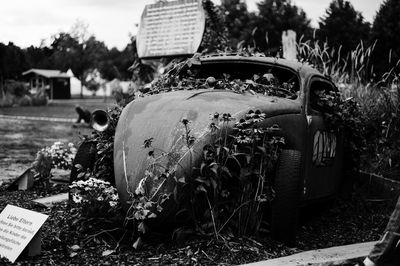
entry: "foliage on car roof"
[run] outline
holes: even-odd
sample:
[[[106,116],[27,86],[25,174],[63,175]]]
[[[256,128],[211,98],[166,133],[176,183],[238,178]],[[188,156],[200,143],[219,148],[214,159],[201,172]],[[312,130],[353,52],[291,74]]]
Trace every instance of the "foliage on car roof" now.
[[[179,62],[172,63],[166,73],[155,80],[148,86],[141,90],[146,95],[156,94],[164,92],[183,90],[213,89],[224,90],[229,90],[238,93],[248,93],[282,97],[294,99],[297,98],[298,84],[293,80],[285,81],[281,81],[272,73],[254,73],[251,78],[245,79],[240,79],[233,77],[228,73],[223,73],[223,78],[217,78],[213,76],[203,77],[199,77],[196,73],[196,68],[202,67],[202,59],[219,56],[226,56],[226,54],[201,56],[200,54],[195,54],[192,58]],[[243,52],[234,54],[243,57],[265,57],[265,55],[259,53]],[[234,55],[231,52],[230,56]]]

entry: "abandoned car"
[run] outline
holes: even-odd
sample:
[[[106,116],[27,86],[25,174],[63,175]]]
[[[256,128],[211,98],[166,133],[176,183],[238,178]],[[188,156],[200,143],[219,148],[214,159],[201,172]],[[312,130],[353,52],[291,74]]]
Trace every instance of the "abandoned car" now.
[[[280,152],[271,182],[273,193],[268,209],[272,235],[277,239],[287,243],[293,243],[296,233],[296,229],[300,207],[309,203],[332,197],[337,191],[340,183],[343,147],[340,136],[337,131],[326,125],[324,111],[317,103],[321,92],[338,91],[331,80],[307,64],[275,58],[258,56],[221,55],[201,57],[177,70],[175,75],[186,76],[193,82],[189,84],[167,81],[162,91],[148,91],[146,97],[140,97],[126,106],[123,110],[116,129],[114,144],[114,170],[115,182],[121,202],[124,206],[133,192],[143,185],[142,180],[149,168],[149,154],[143,148],[143,143],[151,138],[151,146],[158,150],[160,155],[173,154],[174,163],[169,159],[161,160],[162,164],[172,170],[176,180],[188,177],[193,169],[201,164],[205,146],[212,141],[213,135],[210,129],[210,114],[229,114],[230,119],[217,125],[215,130],[231,132],[237,123],[250,114],[258,112],[264,116],[258,123],[259,128],[279,128],[276,133],[285,142],[280,147]],[[97,112],[93,116],[95,129],[103,130],[108,126],[106,113]],[[87,159],[87,148],[81,147],[74,163],[80,163]],[[190,129],[191,142],[185,140],[185,125],[182,120],[186,121]],[[164,183],[163,191],[173,190],[173,186]],[[159,188],[159,183],[146,184]]]

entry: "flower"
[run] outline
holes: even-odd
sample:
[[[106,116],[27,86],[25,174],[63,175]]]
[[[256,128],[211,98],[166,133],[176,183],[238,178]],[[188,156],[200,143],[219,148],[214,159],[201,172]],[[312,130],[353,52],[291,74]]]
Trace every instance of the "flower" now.
[[[115,201],[117,201],[119,198],[118,194],[113,194],[112,196],[111,194],[111,199]]]
[[[219,129],[219,127],[213,122],[211,123],[210,123],[209,127],[211,131],[215,131]]]
[[[151,145],[153,141],[154,138],[150,138],[145,140],[143,146],[145,147],[143,148],[147,148],[151,147]]]
[[[182,118],[181,123],[186,126],[188,125],[190,121],[186,118]]]
[[[72,197],[73,201],[76,203],[81,203],[83,199],[82,196],[81,196],[77,194],[73,194]]]
[[[229,121],[233,120],[230,113],[225,113],[222,115],[222,119],[221,120],[225,122],[229,122]]]
[[[227,198],[230,194],[231,193],[227,190],[225,189],[221,191],[221,196],[225,198]]]
[[[141,179],[135,191],[135,194],[140,195],[141,195],[145,194],[145,190],[144,188],[145,182],[145,178],[144,178],[142,179]]]
[[[236,137],[235,136],[235,140],[237,143],[246,144],[252,143],[252,139],[246,136],[241,135]]]

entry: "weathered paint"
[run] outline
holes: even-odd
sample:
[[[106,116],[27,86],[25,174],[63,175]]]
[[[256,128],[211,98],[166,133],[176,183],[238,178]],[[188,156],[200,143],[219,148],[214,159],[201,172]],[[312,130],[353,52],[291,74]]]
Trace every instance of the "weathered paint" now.
[[[296,100],[247,94],[239,94],[229,91],[204,90],[200,91],[181,91],[166,93],[145,97],[129,104],[124,110],[121,116],[116,130],[114,154],[114,164],[116,184],[122,202],[127,202],[129,195],[129,191],[134,192],[139,182],[144,176],[144,172],[148,164],[147,160],[148,150],[143,149],[143,144],[146,139],[154,138],[153,146],[158,149],[177,154],[180,159],[177,175],[184,175],[187,167],[191,162],[195,162],[201,154],[201,150],[208,140],[208,126],[210,122],[210,116],[216,112],[223,113],[229,113],[238,119],[249,110],[260,110],[270,117],[288,114],[300,114],[302,110],[300,100]],[[188,156],[187,149],[181,137],[184,133],[184,128],[181,122],[182,118],[187,118],[190,122],[191,134],[196,137],[196,142],[193,148],[193,152]]]
[[[154,138],[153,146],[167,152],[173,152],[177,159],[172,162],[166,161],[162,163],[174,165],[179,161],[178,166],[175,170],[178,177],[190,175],[191,167],[195,165],[200,157],[203,146],[211,141],[208,132],[208,126],[210,122],[210,115],[216,112],[223,113],[229,113],[239,120],[249,109],[260,110],[267,114],[267,119],[262,122],[264,127],[276,124],[282,129],[280,133],[286,140],[285,148],[299,150],[302,155],[302,171],[301,175],[305,184],[304,191],[308,191],[303,197],[303,201],[309,201],[333,195],[337,188],[340,181],[340,173],[342,157],[342,143],[338,141],[337,155],[331,168],[313,168],[310,150],[313,144],[314,131],[319,128],[324,129],[323,118],[321,114],[315,116],[309,108],[309,96],[310,84],[315,80],[325,81],[335,87],[331,81],[309,65],[293,61],[268,57],[246,57],[235,55],[225,55],[223,56],[207,56],[200,59],[202,66],[223,63],[236,64],[238,68],[253,65],[284,69],[293,73],[299,80],[299,92],[296,100],[247,94],[237,94],[231,91],[209,90],[200,90],[168,92],[139,99],[127,106],[121,115],[116,132],[114,147],[114,166],[117,189],[123,204],[128,200],[129,194],[135,190],[139,182],[144,176],[144,172],[148,164],[147,159],[148,151],[142,148],[144,140]],[[184,118],[189,119],[191,132],[197,139],[190,153],[181,138],[184,133],[183,126],[180,122]],[[164,191],[168,191],[172,188],[171,184],[165,184]]]

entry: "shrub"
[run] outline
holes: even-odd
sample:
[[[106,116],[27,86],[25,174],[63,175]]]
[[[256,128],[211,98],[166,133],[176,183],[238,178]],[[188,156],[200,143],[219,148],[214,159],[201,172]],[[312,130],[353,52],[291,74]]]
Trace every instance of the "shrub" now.
[[[32,99],[30,95],[24,95],[21,97],[17,97],[14,102],[19,106],[31,106],[32,104]]]
[[[106,217],[115,210],[120,207],[119,204],[117,190],[108,182],[92,177],[90,173],[88,173],[89,178],[85,180],[74,181],[70,186],[70,193],[72,197],[72,201],[75,208],[79,209],[79,213],[86,218],[95,218]]]
[[[371,59],[376,43],[368,47],[364,47],[361,43],[343,59],[340,55],[340,50],[336,51],[324,43],[310,40],[298,44],[299,55],[302,60],[312,64],[323,73],[331,77],[338,87],[340,92],[335,98],[336,113],[337,117],[342,116],[342,118],[338,118],[335,124],[347,127],[345,139],[349,140],[346,153],[349,159],[360,158],[358,162],[353,161],[352,165],[373,172],[397,179],[400,171],[400,150],[398,145],[400,124],[399,102],[400,84],[400,75],[395,66],[380,77],[374,76],[374,67]]]
[[[263,217],[264,204],[273,199],[272,178],[279,153],[279,146],[285,143],[283,138],[275,136],[279,129],[276,125],[267,129],[258,125],[265,119],[265,115],[259,111],[250,110],[244,118],[234,124],[233,130],[227,125],[235,122],[229,113],[221,114],[217,113],[213,114],[209,127],[211,142],[203,147],[203,155],[200,162],[191,162],[192,166],[188,167],[190,174],[185,176],[176,176],[177,159],[173,153],[162,151],[152,146],[153,137],[148,139],[144,142],[144,147],[148,149],[149,161],[148,167],[135,192],[131,193],[130,206],[127,216],[127,220],[133,220],[139,235],[146,233],[154,218],[167,217],[171,210],[176,210],[175,221],[182,222],[187,225],[194,225],[196,231],[205,235],[212,235],[217,239],[227,233],[238,235],[253,235],[258,231]],[[192,147],[196,139],[191,133],[189,120],[183,118],[181,122],[184,133],[181,139],[191,155]]]
[[[39,175],[39,180],[43,183],[48,184],[49,179],[50,175],[51,169],[55,168],[69,170],[72,166],[72,162],[77,150],[72,143],[65,145],[61,142],[56,142],[50,147],[46,147],[37,152],[36,158],[32,165],[34,169]]]
[[[13,98],[15,98],[11,95],[7,93],[7,94],[4,95],[4,97],[0,98],[0,107],[11,107],[13,104]]]
[[[38,106],[47,105],[48,101],[47,96],[45,94],[41,94],[40,93],[32,95],[32,105],[34,106]]]
[[[29,90],[25,83],[23,82],[16,81],[12,80],[7,80],[4,87],[6,93],[8,93],[17,97],[17,98],[22,97],[25,95],[29,94]]]

